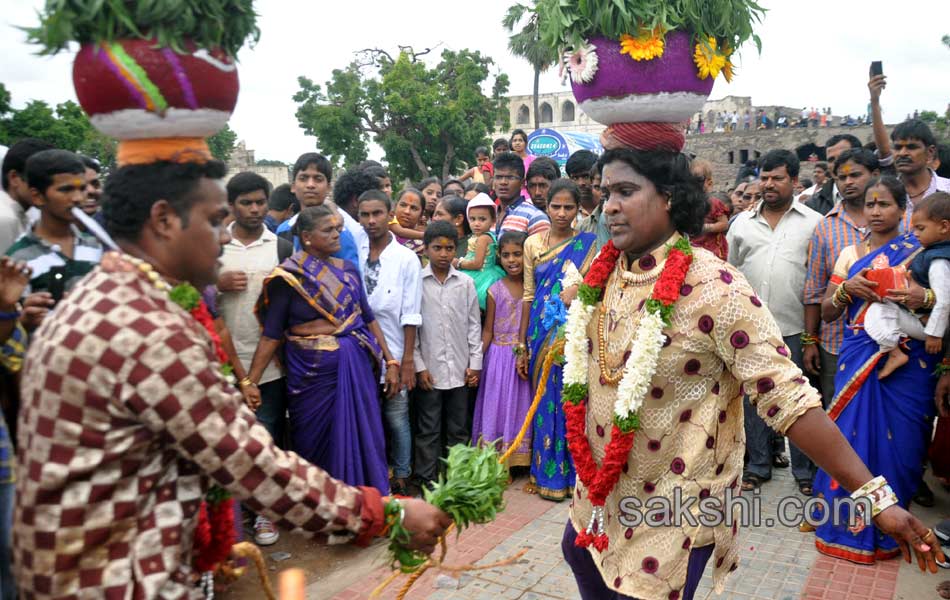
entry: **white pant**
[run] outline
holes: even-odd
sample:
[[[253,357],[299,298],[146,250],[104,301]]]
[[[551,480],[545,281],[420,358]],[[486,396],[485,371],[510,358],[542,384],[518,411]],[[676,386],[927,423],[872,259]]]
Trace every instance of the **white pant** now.
[[[922,341],[926,339],[923,325],[918,318],[891,301],[873,302],[866,312],[864,322],[865,330],[871,338],[879,344],[882,351],[890,351],[898,345],[901,337],[905,336]]]

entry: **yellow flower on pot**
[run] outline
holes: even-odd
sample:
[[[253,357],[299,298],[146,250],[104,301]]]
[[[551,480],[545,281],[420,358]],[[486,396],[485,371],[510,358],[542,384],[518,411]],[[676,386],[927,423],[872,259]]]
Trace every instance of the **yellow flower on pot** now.
[[[709,77],[716,78],[728,65],[727,80],[731,80],[732,74],[732,66],[726,55],[717,49],[717,40],[713,37],[708,38],[708,46],[702,43],[697,43],[694,53],[694,61],[699,71],[699,75],[700,79],[705,79]]]
[[[661,57],[664,51],[664,40],[665,32],[661,28],[657,28],[651,31],[641,30],[637,37],[626,34],[622,35],[620,39],[621,49],[621,54],[627,54],[633,59],[639,61],[646,60],[650,60]]]

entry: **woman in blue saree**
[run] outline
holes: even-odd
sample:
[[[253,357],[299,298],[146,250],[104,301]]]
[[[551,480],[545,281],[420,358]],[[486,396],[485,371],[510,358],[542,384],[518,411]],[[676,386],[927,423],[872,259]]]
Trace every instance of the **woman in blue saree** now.
[[[389,488],[385,447],[378,389],[380,366],[386,366],[386,392],[391,395],[398,389],[398,363],[392,359],[370,307],[356,265],[330,256],[340,248],[339,216],[327,205],[304,208],[296,223],[304,249],[287,259],[267,278],[256,310],[264,331],[249,370],[247,385],[254,385],[281,345],[283,362],[287,375],[290,421],[294,451],[347,484],[373,486],[385,494]]]
[[[541,377],[544,360],[555,341],[560,327],[566,320],[566,310],[560,296],[565,287],[565,276],[570,273],[574,277],[585,274],[597,253],[596,235],[591,233],[574,234],[572,225],[579,209],[580,194],[575,183],[560,179],[549,190],[547,212],[551,222],[551,230],[528,237],[524,246],[524,308],[520,336],[522,346],[528,353],[519,359],[519,375],[530,380],[533,391],[542,385]],[[554,364],[551,369],[546,388],[534,418],[533,429],[530,491],[535,491],[545,499],[559,501],[571,495],[575,481],[575,472],[565,439],[566,427],[561,398],[562,384],[562,366]]]
[[[835,396],[828,407],[828,413],[873,474],[885,477],[897,496],[901,507],[906,508],[921,482],[935,409],[933,400],[936,380],[932,375],[940,356],[925,353],[923,341],[906,338],[901,342],[910,361],[882,379],[878,374],[888,356],[865,329],[864,320],[875,293],[864,276],[865,270],[885,266],[908,266],[921,248],[913,234],[900,232],[900,224],[907,202],[901,185],[891,178],[889,186],[873,180],[866,193],[865,212],[871,231],[866,240],[842,250],[822,305],[822,317],[827,321],[834,320],[844,311],[848,298],[843,294],[835,295],[842,284],[851,300],[847,307],[847,324],[839,356]],[[825,472],[819,469],[813,490],[840,516],[836,525],[831,517],[816,529],[816,545],[819,552],[861,564],[868,564],[897,556],[901,551],[894,539],[882,533],[871,523],[856,533],[848,528],[849,509],[845,506],[835,508],[834,502],[850,495]],[[817,519],[826,517],[817,508],[811,515]]]

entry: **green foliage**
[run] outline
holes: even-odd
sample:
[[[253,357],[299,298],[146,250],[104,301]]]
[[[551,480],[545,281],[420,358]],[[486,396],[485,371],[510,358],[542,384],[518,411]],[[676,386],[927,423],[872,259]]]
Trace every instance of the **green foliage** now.
[[[237,138],[237,134],[227,124],[224,129],[207,138],[207,142],[213,156],[217,159],[226,162],[229,160],[234,149]]]
[[[541,41],[553,48],[576,47],[585,39],[596,36],[618,39],[625,34],[636,36],[641,30],[682,30],[691,32],[699,41],[713,37],[735,50],[751,38],[760,50],[762,43],[753,30],[754,24],[760,22],[765,10],[753,0],[537,0],[535,10],[538,17]]]
[[[169,292],[169,297],[173,302],[189,312],[198,306],[201,301],[201,295],[195,287],[188,283],[184,283],[176,286]]]
[[[80,106],[71,100],[58,104],[54,110],[46,102],[35,100],[30,102],[22,109],[14,109],[10,104],[10,96],[5,87],[0,83],[0,143],[8,146],[23,138],[33,137],[45,140],[57,147],[83,154],[95,158],[107,169],[115,165],[116,142],[94,129]]]
[[[424,492],[425,500],[448,514],[456,525],[458,533],[473,524],[482,524],[492,521],[504,507],[503,494],[508,482],[508,468],[498,461],[500,457],[493,444],[478,448],[459,444],[452,447],[446,460],[446,474]],[[426,555],[404,548],[409,540],[409,533],[396,520],[390,530],[390,550],[394,563],[405,572],[412,572],[426,560]]]
[[[279,166],[286,167],[288,166],[285,162],[277,160],[265,159],[260,159],[256,161],[256,166]]]
[[[920,111],[919,118],[923,121],[929,124],[934,132],[939,141],[945,141],[950,139],[950,108],[944,115],[940,115],[935,111]]]
[[[429,175],[434,168],[445,179],[474,154],[474,148],[485,143],[495,128],[508,128],[508,114],[505,98],[508,88],[508,77],[502,73],[495,74],[490,96],[482,91],[490,78],[493,61],[477,52],[467,50],[443,52],[439,63],[432,69],[409,51],[403,50],[395,60],[382,50],[374,50],[372,62],[355,61],[343,69],[334,70],[330,81],[321,86],[305,77],[298,78],[300,89],[293,97],[298,106],[296,115],[301,129],[317,138],[319,148],[336,164],[354,165],[366,158],[369,142],[374,141],[382,147],[394,181],[409,178],[415,180]]]
[[[4,84],[0,83],[0,118],[1,118],[12,110],[11,98],[11,94],[6,88]]]
[[[594,305],[600,301],[601,294],[601,290],[586,284],[587,283],[583,283],[579,286],[578,295],[579,299],[586,305]]]
[[[523,4],[517,4],[508,8],[502,23],[506,30],[512,33],[509,39],[509,49],[514,55],[526,60],[536,69],[542,72],[558,62],[558,52],[556,47],[542,42],[538,25],[539,19],[538,14],[533,8]],[[529,17],[520,30],[515,31],[526,15]]]
[[[234,57],[246,41],[257,42],[260,34],[256,21],[257,16],[253,9],[253,0],[108,0],[47,0],[43,11],[39,13],[40,23],[37,27],[25,28],[30,42],[42,46],[41,54],[54,54],[66,48],[70,42],[87,43],[131,38],[136,39],[156,39],[159,46],[172,48],[179,52],[184,52],[184,40],[190,40],[200,48],[211,49],[219,48]]]

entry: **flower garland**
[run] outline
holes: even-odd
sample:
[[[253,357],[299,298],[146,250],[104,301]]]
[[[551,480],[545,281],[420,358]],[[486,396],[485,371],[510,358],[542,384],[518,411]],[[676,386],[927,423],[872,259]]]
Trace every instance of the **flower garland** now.
[[[632,36],[626,33],[620,37],[620,42],[621,48],[620,53],[629,55],[632,60],[639,61],[649,60],[662,57],[664,52],[664,42],[665,32],[662,28],[658,27],[652,30],[641,30],[637,36]]]
[[[196,571],[202,574],[202,583],[206,595],[213,594],[213,573],[216,567],[227,559],[235,540],[235,519],[230,492],[214,484],[208,491],[200,505],[193,546],[193,561]],[[221,364],[222,372],[229,380],[233,380],[233,371],[214,325],[214,320],[200,294],[191,284],[183,283],[169,290],[169,298],[188,312],[205,330],[211,339],[216,357]]]
[[[621,253],[610,241],[606,244],[592,265],[578,292],[578,301],[571,303],[565,328],[563,405],[566,417],[566,436],[577,474],[586,487],[593,511],[588,527],[577,535],[575,545],[582,547],[593,546],[602,553],[609,545],[604,522],[604,504],[616,485],[633,445],[635,431],[640,428],[639,411],[656,369],[665,338],[662,330],[670,325],[674,306],[694,256],[687,238],[681,238],[667,249],[666,264],[645,305],[646,313],[641,320],[620,382],[614,407],[613,424],[602,465],[598,469],[586,433],[586,407],[589,395],[587,353],[587,330],[597,304],[601,300],[608,280]]]

